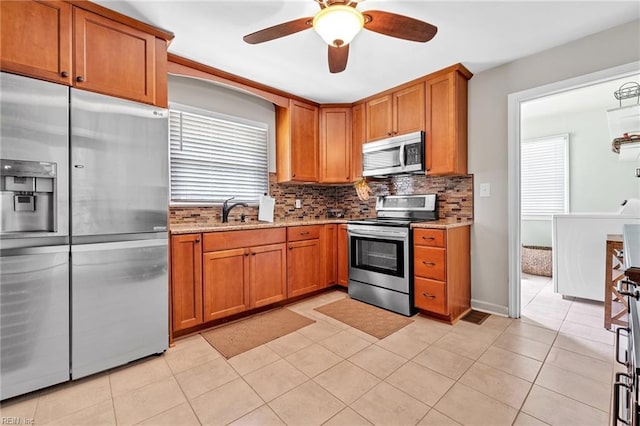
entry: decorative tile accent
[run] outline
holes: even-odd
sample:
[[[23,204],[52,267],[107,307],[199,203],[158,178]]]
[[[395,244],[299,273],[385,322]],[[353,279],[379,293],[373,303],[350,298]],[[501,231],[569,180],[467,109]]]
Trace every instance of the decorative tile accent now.
[[[277,184],[275,174],[271,173],[269,177],[270,196],[275,198],[275,206],[274,217],[276,221],[295,220],[325,219],[329,209],[345,209],[345,218],[360,218],[375,217],[375,197],[382,195],[399,195],[437,193],[439,218],[473,219],[473,175],[449,177],[433,177],[422,175],[395,176],[383,179],[372,179],[367,182],[374,193],[368,201],[360,201],[352,184],[337,186],[285,184]],[[170,224],[193,224],[204,225],[219,224],[221,220],[221,206],[202,206],[200,207],[170,207]],[[229,216],[229,223],[240,223],[241,215],[245,215],[246,222],[258,222],[258,209],[256,205],[248,207],[236,207]],[[301,199],[302,208],[295,209],[295,199]]]

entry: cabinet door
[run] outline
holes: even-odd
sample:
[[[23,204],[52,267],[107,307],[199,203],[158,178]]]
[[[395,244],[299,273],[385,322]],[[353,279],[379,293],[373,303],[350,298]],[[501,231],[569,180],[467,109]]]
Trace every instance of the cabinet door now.
[[[204,269],[204,322],[209,321],[244,311],[249,307],[249,251],[245,249],[234,249],[207,253],[203,255]]]
[[[293,181],[312,182],[317,182],[319,177],[318,168],[318,108],[312,105],[296,101],[291,101],[290,135],[291,139],[290,155],[291,163],[291,176]]]
[[[426,81],[426,158],[427,174],[432,175],[467,174],[467,79],[458,72],[454,71]]]
[[[60,1],[0,1],[0,65],[3,70],[65,84],[71,84],[71,6],[67,3]]]
[[[287,267],[288,273],[288,297],[294,297],[320,289],[322,277],[320,273],[321,254],[320,239],[313,239],[288,243]]]
[[[393,134],[398,135],[425,130],[425,104],[424,100],[425,92],[424,83],[420,83],[393,93]]]
[[[352,147],[351,156],[351,181],[356,181],[362,178],[362,146],[366,139],[365,108],[363,103],[356,105],[352,108],[352,130],[351,149]]]
[[[250,248],[250,287],[251,303],[251,308],[263,306],[286,299],[286,244],[275,244],[264,246]]]
[[[171,272],[172,328],[175,331],[195,326],[203,322],[202,285],[202,267],[201,234],[189,234],[187,235],[174,235],[171,239]]]
[[[348,287],[348,272],[349,264],[348,241],[347,225],[338,225],[337,244],[337,264],[338,284],[345,287]]]
[[[323,240],[324,246],[324,255],[325,275],[326,273],[324,284],[328,286],[336,284],[337,280],[337,225],[333,224],[329,224],[324,227],[325,232]]]
[[[333,108],[322,108],[320,115],[320,183],[346,183],[350,181],[351,157],[351,108],[346,108],[337,107]]]
[[[373,141],[391,136],[393,131],[392,108],[392,97],[390,94],[375,98],[366,102],[366,138],[367,142]]]
[[[74,8],[74,85],[80,88],[101,93],[153,104],[155,100],[155,37],[152,35],[78,8]]]

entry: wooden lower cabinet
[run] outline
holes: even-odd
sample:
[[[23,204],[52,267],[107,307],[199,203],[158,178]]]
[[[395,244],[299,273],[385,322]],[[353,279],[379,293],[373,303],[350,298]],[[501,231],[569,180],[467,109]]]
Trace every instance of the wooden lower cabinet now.
[[[348,241],[347,224],[342,224],[338,225],[337,242],[337,284],[348,288],[348,274],[349,264]]]
[[[319,238],[288,243],[287,265],[288,275],[288,297],[293,297],[309,293],[322,288],[322,277],[320,273],[320,265],[321,247]]]
[[[470,226],[465,226],[446,229],[414,229],[414,276],[415,306],[430,316],[450,322],[454,322],[470,310]]]
[[[209,321],[241,312],[249,308],[250,304],[249,291],[249,257],[248,249],[237,249],[217,251],[203,254],[204,274],[204,322]]]
[[[326,287],[337,283],[337,225],[333,224],[324,225],[324,236],[323,240],[324,246],[322,250],[324,257],[323,263],[325,266],[325,279],[324,283]]]
[[[202,299],[203,295],[202,286],[202,253],[201,234],[195,234],[175,235],[171,237],[171,299],[172,313],[171,318],[172,330],[176,331],[196,326],[203,323],[203,316]]]
[[[250,304],[251,308],[264,306],[284,300],[287,296],[286,244],[283,243],[264,246],[254,247],[249,250],[250,254],[249,258],[250,298]]]

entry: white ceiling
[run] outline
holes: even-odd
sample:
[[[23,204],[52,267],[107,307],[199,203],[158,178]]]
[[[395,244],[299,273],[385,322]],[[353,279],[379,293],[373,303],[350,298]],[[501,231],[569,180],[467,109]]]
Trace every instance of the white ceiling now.
[[[623,78],[615,79],[546,96],[528,101],[522,104],[521,112],[523,116],[528,118],[550,116],[597,109],[605,111],[635,104],[640,102],[640,98],[635,98],[624,99],[620,101],[614,96],[614,92],[618,91],[623,84],[630,83],[626,88],[635,88],[631,83],[635,83],[640,84],[640,74],[634,74]]]
[[[432,41],[424,44],[395,39],[365,30],[361,32],[351,44],[347,69],[338,75],[329,73],[327,63],[327,47],[313,29],[261,44],[250,45],[241,40],[244,35],[287,21],[316,14],[320,7],[312,0],[241,0],[231,1],[209,0],[93,0],[106,7],[173,32],[176,36],[168,50],[173,53],[320,103],[351,102],[459,62],[475,73],[640,18],[640,1],[490,1],[476,0],[468,1],[366,0],[359,3],[358,10],[383,10],[409,16],[426,21],[438,27],[438,32]]]

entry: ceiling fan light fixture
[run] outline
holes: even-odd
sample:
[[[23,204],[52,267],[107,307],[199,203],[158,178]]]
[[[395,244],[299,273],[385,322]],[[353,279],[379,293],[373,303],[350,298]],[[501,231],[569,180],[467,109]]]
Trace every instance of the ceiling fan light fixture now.
[[[354,8],[346,5],[332,5],[322,9],[313,17],[313,27],[326,43],[332,46],[337,47],[348,45],[363,27],[365,22],[364,16]]]

